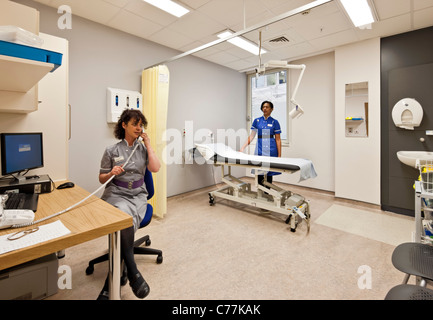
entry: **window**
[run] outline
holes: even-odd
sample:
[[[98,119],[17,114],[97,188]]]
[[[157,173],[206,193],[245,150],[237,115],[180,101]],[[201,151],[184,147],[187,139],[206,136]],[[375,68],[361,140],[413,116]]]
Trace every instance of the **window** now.
[[[263,115],[260,108],[262,102],[266,100],[271,101],[275,105],[271,116],[279,121],[282,130],[281,137],[282,140],[288,140],[288,116],[287,111],[288,107],[287,100],[288,85],[287,77],[288,73],[287,70],[270,70],[259,76],[255,74],[248,74],[248,112],[247,110],[248,117],[247,129],[251,129],[251,124],[254,119],[262,116]]]

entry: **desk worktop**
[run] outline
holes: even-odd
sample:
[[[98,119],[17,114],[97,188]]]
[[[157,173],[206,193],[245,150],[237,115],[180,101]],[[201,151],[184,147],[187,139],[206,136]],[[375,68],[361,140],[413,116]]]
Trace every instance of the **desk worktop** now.
[[[132,218],[127,214],[114,207],[106,202],[95,196],[91,196],[89,199],[69,211],[35,225],[38,226],[54,222],[59,220],[72,232],[68,235],[25,248],[0,255],[0,270],[8,268],[67,248],[132,226]],[[66,189],[55,190],[50,193],[40,194],[39,197],[38,209],[35,214],[35,221],[66,209],[88,196],[90,193],[76,185],[75,187]],[[28,227],[0,230],[0,236],[28,229]]]

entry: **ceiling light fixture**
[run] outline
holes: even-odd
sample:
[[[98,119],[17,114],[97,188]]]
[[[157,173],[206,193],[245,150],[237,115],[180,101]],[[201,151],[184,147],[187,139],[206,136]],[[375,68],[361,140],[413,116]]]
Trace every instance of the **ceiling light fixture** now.
[[[164,11],[177,17],[180,17],[184,15],[189,12],[189,10],[178,4],[170,0],[142,0]]]
[[[259,55],[259,47],[255,44],[243,38],[239,37],[235,37],[228,40],[227,41],[241,48],[242,49],[247,51],[255,55]],[[223,39],[228,37],[233,34],[233,32],[228,30],[225,31],[217,35],[219,39]],[[260,52],[262,53],[266,53],[267,51],[262,48],[261,48]]]
[[[363,26],[375,22],[372,11],[367,0],[340,0],[347,13],[355,26],[356,27]]]

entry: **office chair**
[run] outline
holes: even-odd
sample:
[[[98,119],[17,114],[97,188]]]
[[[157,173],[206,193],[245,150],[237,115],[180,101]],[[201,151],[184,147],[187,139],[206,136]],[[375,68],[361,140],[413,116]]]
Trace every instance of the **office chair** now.
[[[151,241],[148,234],[134,241],[134,254],[145,255],[157,255],[156,262],[159,264],[163,262],[162,252],[161,250],[144,247],[140,247],[144,242],[147,247],[151,244]],[[144,178],[144,182],[146,186],[148,193],[148,201],[152,198],[154,194],[154,187],[152,173],[147,169]],[[108,261],[108,253],[101,256],[90,261],[88,266],[86,269],[86,274],[89,275],[94,272],[94,265],[104,261]],[[140,224],[140,229],[147,226],[150,222],[153,215],[153,209],[152,205],[148,202],[146,213],[143,219]],[[123,267],[123,273],[121,281],[122,285],[126,284],[127,280],[126,273],[126,269],[127,268]]]
[[[402,284],[407,284],[410,276],[413,275],[422,278],[419,285],[425,288],[427,280],[433,281],[433,246],[420,243],[404,243],[397,246],[394,250],[392,256],[392,263],[396,268],[406,274]]]
[[[401,284],[394,287],[386,294],[385,300],[433,300],[433,290],[423,287],[417,285]]]

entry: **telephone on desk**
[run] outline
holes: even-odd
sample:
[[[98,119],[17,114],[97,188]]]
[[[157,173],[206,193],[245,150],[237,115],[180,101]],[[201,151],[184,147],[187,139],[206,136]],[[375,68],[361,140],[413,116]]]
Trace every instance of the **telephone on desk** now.
[[[35,215],[32,210],[22,209],[4,209],[4,205],[7,199],[7,195],[0,195],[0,229],[3,229],[11,227],[15,225],[23,224],[27,224],[33,222]]]

